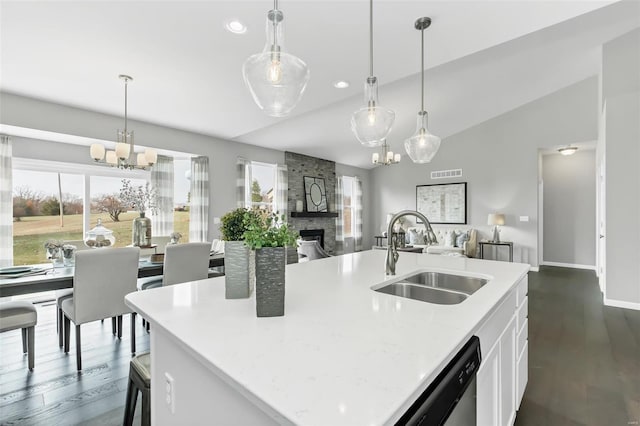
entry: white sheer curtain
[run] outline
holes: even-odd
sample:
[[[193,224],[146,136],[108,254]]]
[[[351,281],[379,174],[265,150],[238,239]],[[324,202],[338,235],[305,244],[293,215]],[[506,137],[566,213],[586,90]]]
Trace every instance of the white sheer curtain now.
[[[191,182],[190,191],[191,195],[190,212],[189,237],[189,242],[205,242],[208,238],[209,195],[209,161],[208,157],[200,156],[191,159]]]
[[[337,176],[336,179],[335,197],[336,209],[338,216],[336,219],[336,241],[335,250],[336,254],[344,254],[344,240],[343,219],[344,211],[343,188],[343,176]]]
[[[173,222],[174,208],[174,167],[173,158],[159,155],[156,163],[151,169],[151,184],[156,192],[156,203],[157,211],[152,221],[152,235],[157,236],[168,236],[173,232],[174,226]]]
[[[250,161],[247,160],[241,157],[238,157],[237,162],[237,175],[236,192],[237,208],[250,208],[250,205],[247,205],[247,200],[251,198],[247,195],[250,190],[250,184],[247,184],[247,182],[251,182],[251,172]]]
[[[277,169],[275,187],[276,192],[275,195],[275,209],[278,213],[279,216],[284,216],[284,221],[287,222],[288,220],[288,176],[287,165],[277,165]]]
[[[354,199],[355,197],[355,205],[352,207],[355,212],[355,227],[354,231],[355,245],[355,251],[362,251],[362,234],[363,230],[362,213],[363,208],[362,197],[362,181],[357,177],[355,177],[355,189],[356,193]]]
[[[5,135],[0,135],[0,267],[8,266],[12,266],[13,262],[13,231],[12,226],[13,222],[12,179],[12,148],[10,138]]]

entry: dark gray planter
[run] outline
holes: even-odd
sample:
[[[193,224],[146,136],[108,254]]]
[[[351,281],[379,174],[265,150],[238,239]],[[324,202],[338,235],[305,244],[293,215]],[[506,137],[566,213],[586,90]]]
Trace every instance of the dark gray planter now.
[[[297,247],[293,246],[291,247],[287,247],[286,250],[286,264],[298,263],[298,256]]]
[[[225,298],[228,299],[249,298],[251,292],[250,285],[250,251],[243,241],[225,241]]]
[[[284,316],[286,251],[285,247],[270,247],[255,250],[256,290],[256,311],[258,317]]]

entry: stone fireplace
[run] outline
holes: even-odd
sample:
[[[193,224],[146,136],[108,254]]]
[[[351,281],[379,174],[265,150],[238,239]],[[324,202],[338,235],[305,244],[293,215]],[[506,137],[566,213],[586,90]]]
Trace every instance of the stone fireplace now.
[[[336,181],[335,162],[290,152],[285,152],[285,161],[288,171],[288,200],[289,224],[292,229],[298,232],[324,230],[324,241],[323,248],[330,254],[335,254],[336,217],[335,208],[335,189]],[[304,175],[324,179],[328,209],[328,213],[306,212],[304,181]],[[305,212],[296,212],[296,201],[302,201]]]

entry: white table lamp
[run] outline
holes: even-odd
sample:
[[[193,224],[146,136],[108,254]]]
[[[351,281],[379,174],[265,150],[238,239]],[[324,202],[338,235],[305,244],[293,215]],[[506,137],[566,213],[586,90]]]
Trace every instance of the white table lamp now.
[[[500,242],[499,231],[499,226],[503,226],[505,223],[505,218],[504,214],[497,213],[493,213],[488,215],[488,225],[494,226],[492,242]]]

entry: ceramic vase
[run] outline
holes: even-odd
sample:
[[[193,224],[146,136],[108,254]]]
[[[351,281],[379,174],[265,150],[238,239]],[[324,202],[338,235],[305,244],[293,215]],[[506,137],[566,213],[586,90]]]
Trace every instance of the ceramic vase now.
[[[136,247],[147,247],[151,246],[152,229],[151,224],[151,220],[145,216],[145,212],[141,212],[139,217],[135,218],[133,222],[132,233],[132,245]]]
[[[255,250],[256,290],[256,312],[258,317],[284,316],[285,286],[286,247],[269,247]]]
[[[225,241],[225,299],[231,299],[248,298],[251,293],[250,277],[252,268],[251,255],[249,248],[245,245],[243,241]]]

